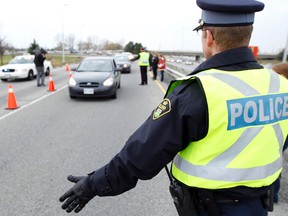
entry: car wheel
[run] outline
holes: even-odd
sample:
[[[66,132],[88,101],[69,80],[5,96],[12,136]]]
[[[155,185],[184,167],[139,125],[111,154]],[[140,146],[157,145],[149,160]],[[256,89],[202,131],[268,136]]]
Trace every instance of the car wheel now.
[[[2,81],[6,82],[8,80],[6,79],[1,78]]]
[[[75,99],[77,97],[70,95],[70,99]]]
[[[28,73],[27,79],[29,80],[33,80],[34,79],[34,75],[32,70],[31,69]]]
[[[50,74],[50,68],[47,68],[45,74],[45,76],[49,76]]]

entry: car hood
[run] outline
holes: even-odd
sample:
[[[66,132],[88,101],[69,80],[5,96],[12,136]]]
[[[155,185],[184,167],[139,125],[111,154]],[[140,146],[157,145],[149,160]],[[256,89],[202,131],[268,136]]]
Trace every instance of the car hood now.
[[[125,64],[130,65],[131,63],[132,62],[122,61],[117,61],[116,64]]]
[[[73,74],[73,78],[77,81],[79,82],[84,81],[93,81],[102,82],[108,78],[110,75],[111,77],[112,72],[74,72]]]
[[[34,65],[35,64],[6,64],[8,65],[4,65],[0,67],[1,71],[2,71],[2,70],[7,68],[8,69],[21,69],[30,67]]]
[[[44,65],[52,66],[52,65],[51,61],[45,60],[44,63]]]

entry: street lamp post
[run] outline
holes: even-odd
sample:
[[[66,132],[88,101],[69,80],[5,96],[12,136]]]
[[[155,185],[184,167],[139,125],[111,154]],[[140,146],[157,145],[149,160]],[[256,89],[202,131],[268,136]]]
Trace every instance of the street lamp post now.
[[[66,4],[64,4],[62,8],[62,61],[64,64],[65,60],[65,44],[64,39],[65,41],[64,34],[64,7],[68,5]]]
[[[62,18],[62,62],[65,62],[65,58],[64,47],[64,29],[63,20],[63,16]]]

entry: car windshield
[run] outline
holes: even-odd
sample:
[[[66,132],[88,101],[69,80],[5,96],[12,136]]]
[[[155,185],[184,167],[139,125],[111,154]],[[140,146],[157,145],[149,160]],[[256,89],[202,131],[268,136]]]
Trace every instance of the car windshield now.
[[[82,62],[79,66],[77,70],[77,72],[110,72],[112,71],[112,67],[111,62],[110,60],[100,59],[93,59],[89,60],[86,60]]]
[[[115,56],[114,58],[116,62],[119,61],[129,61],[128,56],[124,55],[122,56]]]
[[[18,56],[14,58],[8,63],[11,64],[29,64],[33,63],[34,58],[32,57]]]

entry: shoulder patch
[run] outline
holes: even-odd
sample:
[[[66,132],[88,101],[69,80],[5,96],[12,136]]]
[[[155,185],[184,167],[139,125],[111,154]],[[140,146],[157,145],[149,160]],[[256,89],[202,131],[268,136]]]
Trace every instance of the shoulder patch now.
[[[164,99],[157,107],[154,111],[153,114],[153,120],[156,120],[166,114],[170,112],[171,110],[171,103],[169,99]]]

